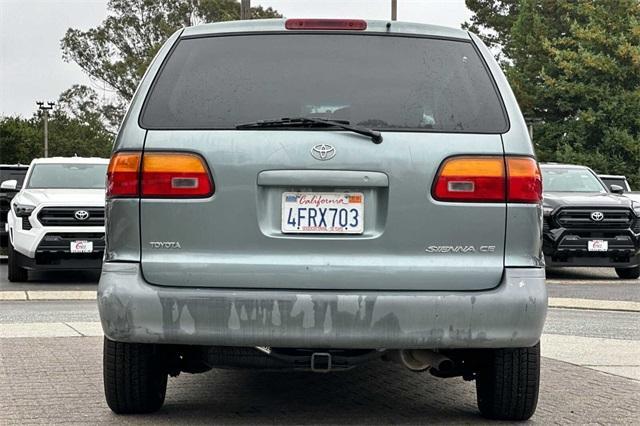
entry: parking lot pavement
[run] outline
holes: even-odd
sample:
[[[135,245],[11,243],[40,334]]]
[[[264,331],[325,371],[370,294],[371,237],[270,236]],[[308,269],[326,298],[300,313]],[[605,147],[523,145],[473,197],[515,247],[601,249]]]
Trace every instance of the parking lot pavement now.
[[[320,375],[299,373],[285,376],[275,373],[218,370],[195,376],[185,374],[170,380],[166,404],[161,412],[150,416],[117,417],[108,410],[103,397],[101,371],[101,332],[95,299],[98,274],[59,273],[34,275],[29,283],[7,283],[5,265],[0,264],[0,424],[51,423],[133,423],[137,424],[182,423],[290,424],[307,423],[484,423],[476,411],[474,384],[458,379],[439,380],[429,375],[407,372],[399,366],[380,362],[350,372]],[[572,423],[638,424],[640,418],[640,280],[618,280],[610,269],[585,268],[548,270],[548,286],[551,307],[566,304],[575,309],[550,309],[542,341],[543,367],[539,408],[532,421],[539,424]]]
[[[101,333],[95,301],[23,301],[19,302],[0,302],[0,424],[49,423],[133,423],[140,424],[173,423],[191,424],[199,423],[271,424],[326,423],[374,424],[387,423],[484,423],[476,411],[474,385],[459,378],[442,380],[423,374],[409,372],[397,365],[379,362],[348,372],[328,374],[297,373],[292,375],[261,372],[216,370],[200,375],[185,374],[170,380],[166,405],[160,413],[149,416],[117,417],[109,411],[103,399],[101,371]],[[555,309],[550,309],[542,344],[542,384],[539,407],[532,421],[538,424],[561,423],[602,423],[606,424],[637,423],[640,413],[640,313]]]
[[[79,338],[3,339],[0,354],[0,423],[13,424],[36,423],[70,423],[201,424],[205,423],[262,424],[283,424],[320,423],[324,424],[453,423],[483,423],[476,410],[474,384],[458,378],[444,380],[431,377],[428,373],[411,373],[398,365],[380,362],[348,372],[329,374],[296,373],[292,374],[240,371],[216,370],[200,375],[183,374],[170,380],[166,404],[159,413],[147,416],[117,417],[109,411],[103,399],[101,371],[101,339],[96,337]],[[573,423],[634,424],[640,417],[640,382],[551,359],[543,358],[542,383],[538,410],[532,419],[536,424]]]

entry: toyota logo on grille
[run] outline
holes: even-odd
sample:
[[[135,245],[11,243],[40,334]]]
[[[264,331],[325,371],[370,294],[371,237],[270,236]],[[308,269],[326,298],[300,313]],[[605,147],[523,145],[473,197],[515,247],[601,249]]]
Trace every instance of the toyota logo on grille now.
[[[76,210],[74,214],[75,219],[82,221],[83,221],[89,218],[89,212],[85,210]]]
[[[326,144],[319,144],[314,146],[311,150],[311,154],[316,160],[324,161],[332,159],[336,154],[336,150],[333,146]]]
[[[598,211],[595,211],[590,214],[590,216],[591,220],[595,222],[599,222],[603,220],[604,219],[604,215],[602,212]]]

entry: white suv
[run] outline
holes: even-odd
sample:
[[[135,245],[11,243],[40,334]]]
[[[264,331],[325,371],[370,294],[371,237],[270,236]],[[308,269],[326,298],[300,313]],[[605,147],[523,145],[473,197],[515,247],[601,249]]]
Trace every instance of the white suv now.
[[[6,225],[9,236],[8,253],[8,281],[27,281],[27,270],[100,269],[104,250],[104,226],[105,182],[108,160],[100,158],[67,158],[58,157],[33,160],[27,173],[24,185],[11,202]],[[15,181],[10,180],[2,182],[2,188],[10,189],[16,185]]]

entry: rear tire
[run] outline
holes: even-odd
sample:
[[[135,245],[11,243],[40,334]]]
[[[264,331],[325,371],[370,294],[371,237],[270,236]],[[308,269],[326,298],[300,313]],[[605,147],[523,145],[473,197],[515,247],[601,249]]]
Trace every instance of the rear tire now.
[[[627,268],[615,268],[616,273],[620,279],[636,279],[640,277],[640,265],[635,267]]]
[[[530,418],[536,410],[539,390],[540,368],[540,342],[531,348],[516,348],[498,349],[491,351],[486,364],[478,373],[476,381],[477,399],[479,410],[483,416],[492,419],[522,421]]]
[[[150,413],[159,410],[163,404],[166,393],[168,374],[162,362],[163,358],[157,345],[115,342],[104,337],[103,370],[106,401],[111,410],[117,414],[127,414]]]
[[[8,265],[8,280],[11,282],[19,282],[28,281],[28,271],[20,266],[19,265],[17,256],[15,251],[11,242],[9,240],[8,247],[7,261]]]

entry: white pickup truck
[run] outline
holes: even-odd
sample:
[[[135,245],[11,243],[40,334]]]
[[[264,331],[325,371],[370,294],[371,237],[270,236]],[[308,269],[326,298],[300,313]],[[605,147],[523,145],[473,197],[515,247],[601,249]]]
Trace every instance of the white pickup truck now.
[[[104,226],[105,182],[108,160],[100,158],[57,158],[33,159],[26,176],[24,185],[11,201],[7,219],[6,229],[9,235],[8,254],[8,280],[14,282],[28,280],[28,270],[101,269],[104,247]],[[0,184],[3,189],[14,189],[18,183],[14,180],[7,180]]]
[[[624,175],[597,175],[605,184],[610,191],[614,193],[620,193],[636,202],[640,203],[640,191],[632,191],[628,182]]]

